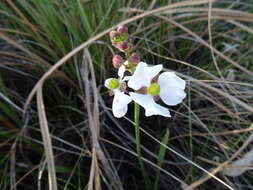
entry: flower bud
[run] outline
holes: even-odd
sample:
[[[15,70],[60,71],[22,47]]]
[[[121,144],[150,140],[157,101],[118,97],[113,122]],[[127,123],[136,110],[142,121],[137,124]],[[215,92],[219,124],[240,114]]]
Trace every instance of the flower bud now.
[[[123,64],[124,60],[121,56],[117,55],[114,55],[112,59],[112,61],[114,68],[118,68]]]
[[[128,28],[125,26],[119,26],[117,30],[119,33],[128,33]]]
[[[118,46],[119,50],[123,51],[123,52],[127,50],[129,46],[128,43],[129,42],[124,41],[118,44]]]
[[[135,64],[138,64],[140,62],[140,58],[137,53],[132,53],[130,57],[129,56],[129,61]]]
[[[114,31],[112,31],[109,33],[110,39],[112,42],[118,37],[120,36],[120,33],[116,31],[112,30]]]

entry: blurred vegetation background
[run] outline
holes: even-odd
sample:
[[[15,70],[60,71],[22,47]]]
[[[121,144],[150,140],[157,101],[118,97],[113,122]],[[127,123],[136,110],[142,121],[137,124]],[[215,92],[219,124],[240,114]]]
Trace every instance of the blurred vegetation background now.
[[[225,175],[222,171],[224,167],[229,168],[233,160],[241,158],[252,149],[253,111],[253,47],[253,0],[221,0],[217,1],[199,0],[182,1],[178,0],[20,0],[1,0],[0,5],[0,168],[0,189],[26,189],[49,189],[48,173],[56,177],[58,189],[70,190],[93,189],[145,189],[135,150],[133,118],[133,104],[125,118],[115,119],[111,112],[112,99],[103,86],[104,79],[111,75],[116,75],[116,71],[112,66],[111,60],[115,50],[111,45],[106,30],[122,22],[126,22],[133,39],[134,47],[144,61],[150,64],[163,64],[165,70],[173,70],[187,81],[187,97],[182,105],[170,108],[173,118],[153,117],[145,118],[142,109],[141,116],[142,138],[142,152],[145,159],[148,177],[151,183],[150,189],[189,189],[194,186],[198,189],[229,189],[224,184],[228,185],[233,189],[253,189],[252,170],[247,169],[239,175]],[[74,53],[61,63],[61,67],[49,75],[43,86],[43,94],[38,91],[37,98],[33,99],[26,115],[23,109],[28,96],[35,85],[48,70],[70,52]],[[209,171],[220,166],[217,173],[218,180],[210,176],[205,180],[201,180],[207,175],[205,170]],[[89,45],[79,51],[74,50],[89,40]],[[51,157],[54,161],[54,166],[45,164]],[[251,168],[251,161],[240,168]],[[53,153],[49,151],[52,145]]]

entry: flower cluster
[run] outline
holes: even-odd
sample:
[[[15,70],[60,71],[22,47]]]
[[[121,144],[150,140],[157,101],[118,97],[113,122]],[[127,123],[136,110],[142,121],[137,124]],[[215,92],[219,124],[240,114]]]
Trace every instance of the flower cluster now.
[[[176,105],[182,102],[186,95],[184,91],[186,85],[184,80],[179,77],[173,72],[164,72],[160,74],[163,68],[161,64],[153,66],[148,65],[140,60],[139,56],[135,52],[131,53],[133,47],[130,36],[129,36],[127,27],[123,26],[119,26],[117,31],[110,31],[110,39],[114,47],[115,47],[125,54],[126,60],[119,55],[115,55],[112,60],[114,68],[118,69],[118,78],[110,78],[105,80],[105,86],[110,90],[112,95],[114,95],[112,106],[113,115],[118,118],[124,116],[127,112],[129,103],[133,101],[142,106],[145,110],[145,116],[160,115],[167,117],[171,117],[169,110],[165,107],[158,104],[157,102],[161,99],[166,104],[172,106]],[[126,73],[130,73],[132,75],[126,75]],[[128,88],[132,90],[130,92]]]

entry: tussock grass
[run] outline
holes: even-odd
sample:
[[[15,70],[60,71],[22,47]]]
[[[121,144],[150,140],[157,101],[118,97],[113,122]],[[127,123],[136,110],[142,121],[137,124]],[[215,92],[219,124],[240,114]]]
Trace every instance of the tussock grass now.
[[[238,176],[231,177],[224,175],[224,168],[228,171],[232,164],[252,149],[253,78],[252,53],[253,32],[252,27],[253,9],[250,1],[221,1],[201,0],[181,1],[175,0],[167,2],[158,0],[146,1],[111,1],[21,0],[5,0],[0,3],[0,36],[1,40],[0,59],[0,148],[0,189],[97,189],[144,189],[144,182],[141,175],[135,148],[133,114],[131,110],[124,119],[116,119],[112,116],[110,107],[112,99],[107,94],[103,86],[103,81],[109,73],[115,73],[111,66],[111,58],[114,50],[110,46],[107,34],[118,25],[126,24],[132,33],[136,48],[142,59],[150,64],[163,63],[165,70],[173,70],[187,81],[187,97],[183,104],[171,109],[173,117],[168,119],[160,117],[145,118],[141,111],[142,158],[146,165],[148,177],[151,183],[151,189],[252,189],[251,169]],[[38,101],[33,102],[35,94]]]

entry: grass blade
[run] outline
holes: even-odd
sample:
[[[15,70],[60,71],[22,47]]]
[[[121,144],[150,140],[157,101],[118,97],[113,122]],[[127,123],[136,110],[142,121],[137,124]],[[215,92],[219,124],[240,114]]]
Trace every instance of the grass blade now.
[[[55,168],[53,152],[51,139],[48,127],[47,119],[46,117],[44,104],[43,99],[42,86],[41,84],[37,92],[37,103],[39,119],[40,126],[42,135],[46,158],[48,170],[49,188],[49,190],[57,190],[57,184]]]
[[[162,140],[162,144],[161,143],[160,146],[159,152],[158,155],[158,159],[157,164],[159,167],[160,168],[161,168],[164,161],[164,160],[166,153],[166,147],[162,145],[163,143],[165,145],[169,144],[168,143],[169,139],[169,130],[166,130],[166,132]],[[154,188],[152,189],[157,190],[160,178],[160,170],[157,170],[155,181]]]

